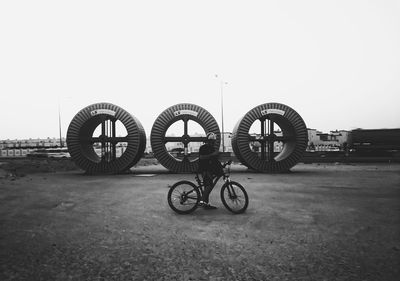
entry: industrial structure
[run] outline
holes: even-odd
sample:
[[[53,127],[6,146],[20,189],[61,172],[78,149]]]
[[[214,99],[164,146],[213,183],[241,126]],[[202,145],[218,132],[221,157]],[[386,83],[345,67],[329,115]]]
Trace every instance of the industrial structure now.
[[[234,153],[241,163],[250,168],[262,172],[275,172],[286,171],[298,163],[302,157],[307,147],[308,137],[306,124],[298,113],[287,105],[276,103],[267,103],[258,106],[246,113],[237,123],[233,131],[232,142]],[[249,131],[254,123],[259,123],[261,132],[260,136],[255,136],[249,135]],[[250,142],[260,142],[260,153],[256,153],[250,149]],[[275,134],[275,128],[279,126],[281,130],[280,134]],[[275,150],[276,143],[280,143],[281,147],[280,151]]]
[[[88,173],[116,173],[125,171],[138,162],[146,148],[146,137],[143,128],[137,119],[118,106],[107,103],[97,103],[82,109],[71,121],[67,134],[67,142],[70,153],[76,164]],[[276,172],[289,170],[300,160],[307,147],[308,138],[306,125],[298,113],[288,106],[277,103],[266,103],[252,109],[239,120],[232,133],[231,138],[232,149],[235,155],[243,164],[252,169],[262,172]],[[194,135],[189,133],[189,121],[197,123],[205,133],[212,132],[218,136],[214,148],[219,149],[221,142],[221,132],[215,118],[205,109],[194,104],[182,103],[169,107],[158,116],[153,125],[150,138],[152,152],[157,160],[170,171],[182,173],[196,172],[198,163],[198,157],[192,154],[206,139],[205,135]],[[168,129],[176,123],[183,125],[183,136],[167,136]],[[117,120],[126,128],[127,136],[117,137],[116,127]],[[249,133],[250,129],[257,119],[260,123],[260,135]],[[117,145],[121,143],[125,143],[126,150],[117,158]],[[250,146],[257,147],[254,143],[259,143],[260,153],[253,151]],[[178,144],[176,148],[168,149],[168,143]],[[280,127],[280,134],[275,134],[275,127]],[[99,137],[94,135],[95,131],[100,133]],[[223,145],[222,151],[230,151],[225,149],[225,145]],[[96,149],[100,149],[102,153],[96,153]],[[276,143],[280,149],[276,150]],[[222,134],[225,139],[226,134]]]
[[[0,140],[0,157],[71,157],[80,168],[91,174],[106,173],[118,173],[129,169],[137,163],[142,156],[154,157],[171,172],[187,173],[197,171],[198,155],[199,149],[206,139],[206,133],[213,132],[218,136],[215,146],[227,156],[234,156],[244,165],[254,170],[262,172],[278,172],[288,170],[301,160],[304,153],[308,151],[307,158],[313,152],[341,152],[345,155],[400,156],[400,129],[354,130],[337,130],[326,133],[313,129],[308,129],[300,115],[293,109],[284,104],[274,103],[266,103],[255,107],[240,118],[232,132],[220,132],[217,122],[208,111],[197,105],[185,103],[174,105],[163,111],[155,121],[148,139],[143,128],[138,119],[118,106],[108,103],[97,103],[86,107],[77,113],[69,125],[66,139],[55,138],[15,140]],[[174,134],[169,131],[175,124],[182,127],[181,134]],[[189,129],[195,123],[199,132]],[[68,152],[62,144],[68,144]]]
[[[221,141],[221,135],[219,127],[214,117],[205,109],[197,105],[186,103],[182,103],[170,107],[163,111],[157,118],[152,126],[151,135],[151,144],[154,156],[156,157],[161,164],[171,171],[184,173],[197,171],[198,158],[190,157],[189,144],[197,143],[197,147],[206,141],[206,136],[195,136],[189,134],[189,121],[195,122],[201,126],[205,133],[212,132],[217,135],[217,139],[215,143],[215,147],[218,151]],[[183,157],[179,158],[168,152],[166,145],[168,142],[181,143],[183,147]],[[167,130],[175,123],[180,123],[183,127],[183,136],[171,137],[166,135]]]
[[[71,156],[77,165],[88,173],[92,174],[107,173],[117,173],[125,171],[135,165],[143,155],[146,145],[146,136],[143,128],[138,119],[118,106],[108,103],[97,103],[86,107],[77,113],[71,122],[68,128],[66,141]],[[124,136],[118,136],[117,131],[117,121],[121,123],[127,134]],[[123,143],[127,144],[124,153],[118,157],[117,152],[117,147],[119,143]],[[96,151],[96,147],[101,151],[100,156]],[[94,135],[95,131],[98,131],[99,135]]]

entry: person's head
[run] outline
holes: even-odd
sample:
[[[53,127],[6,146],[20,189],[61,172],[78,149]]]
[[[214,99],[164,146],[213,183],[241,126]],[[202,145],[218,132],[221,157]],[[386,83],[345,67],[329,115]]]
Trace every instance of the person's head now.
[[[207,140],[206,142],[209,143],[213,144],[216,140],[217,139],[217,135],[216,134],[212,132],[208,132],[206,136]]]

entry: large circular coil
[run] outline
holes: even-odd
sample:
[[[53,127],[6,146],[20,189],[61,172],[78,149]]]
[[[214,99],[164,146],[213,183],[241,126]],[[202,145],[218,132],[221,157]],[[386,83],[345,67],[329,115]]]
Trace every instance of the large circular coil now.
[[[282,172],[287,171],[299,162],[307,148],[308,136],[306,124],[298,113],[287,105],[276,103],[265,103],[254,108],[244,115],[237,123],[233,131],[232,138],[232,147],[235,154],[241,163],[251,169],[262,172]],[[250,134],[249,131],[256,119],[260,121],[261,130],[261,134]],[[251,144],[257,144],[260,150],[255,152],[251,147]],[[280,130],[276,131],[276,125],[280,126]],[[278,143],[279,149],[276,148]]]
[[[120,107],[109,103],[97,103],[88,106],[78,112],[72,120],[68,128],[66,141],[71,156],[77,166],[84,170],[89,174],[114,174],[126,171],[136,164],[143,155],[146,145],[146,137],[145,132],[139,120]],[[119,120],[125,128],[127,136],[117,136],[117,123]],[[95,130],[100,132],[100,136],[94,136]],[[124,149],[122,153],[117,153],[117,149]]]
[[[161,164],[172,172],[181,173],[188,173],[195,172],[198,167],[198,155],[195,157],[189,154],[188,147],[190,142],[203,142],[207,140],[205,136],[190,136],[188,132],[188,122],[191,120],[199,124],[207,135],[208,132],[213,132],[217,135],[217,139],[215,143],[215,147],[218,151],[220,145],[221,137],[219,127],[215,119],[208,111],[201,107],[193,104],[185,103],[181,103],[170,107],[163,111],[154,122],[151,133],[151,144],[154,155]],[[166,144],[170,142],[182,143],[184,153],[182,158],[175,157],[167,151]],[[178,137],[166,136],[168,128],[175,123],[183,120],[183,135]]]

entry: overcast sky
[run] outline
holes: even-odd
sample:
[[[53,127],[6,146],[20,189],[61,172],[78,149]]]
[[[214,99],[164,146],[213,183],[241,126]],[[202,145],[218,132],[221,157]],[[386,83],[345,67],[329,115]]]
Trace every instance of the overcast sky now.
[[[337,129],[372,128],[400,128],[400,2],[380,0],[372,1],[266,1],[206,1],[84,1],[0,1],[0,139],[58,137],[58,104],[61,111],[63,136],[75,114],[81,109],[93,103],[108,102],[116,104],[138,118],[149,136],[154,121],[163,110],[177,103],[193,103],[205,108],[220,122],[220,78],[229,83],[224,86],[224,118],[226,131],[232,131],[237,121],[252,108],[264,103],[277,102],[290,106],[302,116],[308,127],[326,132]]]

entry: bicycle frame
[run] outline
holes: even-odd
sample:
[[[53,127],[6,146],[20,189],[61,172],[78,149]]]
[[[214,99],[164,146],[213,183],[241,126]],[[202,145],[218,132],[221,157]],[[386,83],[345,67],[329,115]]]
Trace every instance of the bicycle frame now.
[[[199,187],[203,187],[204,186],[203,182],[200,178],[199,174],[197,172],[195,178],[197,183]],[[225,177],[223,176],[225,175],[221,176],[214,177],[212,185],[213,189],[221,177]]]
[[[230,175],[224,171],[223,175],[213,177],[212,186],[212,190],[216,185],[217,183],[222,177],[225,182],[229,182],[230,180]],[[199,173],[196,172],[195,175],[195,179],[201,192],[203,192],[204,184],[200,177]],[[227,165],[231,165],[228,162],[223,165],[224,169]]]

